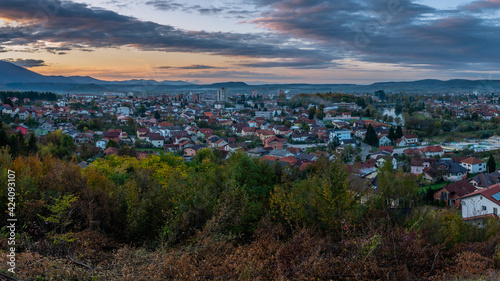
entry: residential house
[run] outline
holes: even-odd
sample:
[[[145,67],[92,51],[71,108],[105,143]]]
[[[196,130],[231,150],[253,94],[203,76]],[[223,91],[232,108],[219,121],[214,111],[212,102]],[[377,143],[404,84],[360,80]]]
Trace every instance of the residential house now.
[[[467,179],[462,179],[462,180],[449,184],[445,186],[436,192],[434,194],[434,201],[444,201],[446,206],[452,206],[457,208],[461,208],[461,200],[460,198],[476,191],[476,187],[470,183]]]
[[[12,112],[12,107],[8,104],[3,104],[3,107],[2,114],[10,114],[8,115],[12,114],[13,110]]]
[[[498,183],[500,183],[500,171],[498,170],[492,173],[488,174],[486,174],[482,173],[474,177],[470,180],[471,184],[478,188],[485,188],[491,185]]]
[[[406,143],[408,145],[418,144],[419,143],[418,138],[419,137],[415,134],[404,134],[402,138]]]
[[[273,131],[269,130],[258,130],[257,129],[256,134],[261,140],[265,140],[265,139],[276,135],[275,134]]]
[[[389,145],[390,146],[381,146],[383,145],[379,146],[379,151],[377,152],[381,152],[384,151],[388,152],[392,155],[394,151],[394,147]]]
[[[395,145],[398,146],[408,146],[408,144],[405,139],[401,138],[399,138],[395,140]]]
[[[245,127],[243,128],[242,128],[241,132],[241,136],[245,137],[250,136],[256,135],[255,134],[255,127]]]
[[[150,131],[146,128],[139,128],[138,130],[137,128],[136,135],[137,133],[137,138],[140,140],[145,140],[146,138],[146,134]]]
[[[210,147],[215,148],[221,148],[228,144],[224,139],[216,136],[209,138],[209,143]]]
[[[467,169],[470,173],[481,173],[486,172],[486,163],[483,161],[473,157],[470,157],[461,161],[460,160],[460,165]]]
[[[106,139],[102,139],[96,142],[96,147],[103,149],[105,149],[108,141]]]
[[[86,133],[78,133],[74,139],[74,142],[78,144],[86,143],[90,143],[94,141],[94,139],[93,135]]]
[[[481,225],[481,220],[487,217],[492,216],[498,217],[498,211],[500,208],[500,184],[495,184],[487,188],[478,190],[472,193],[466,195],[460,198],[462,206],[462,218],[465,220],[471,220]]]
[[[263,142],[264,148],[268,147],[272,147],[274,149],[282,149],[286,146],[287,140],[282,138],[279,138],[275,136],[271,136],[263,140]]]
[[[299,153],[295,158],[299,160],[313,162],[317,160],[318,159],[318,155],[305,153]]]
[[[22,124],[20,124],[20,125],[16,127],[16,131],[19,132],[20,132],[24,135],[27,135],[28,133],[28,127],[26,125]]]
[[[354,173],[358,174],[360,176],[364,177],[368,175],[377,171],[376,163],[375,159],[369,159],[369,160],[359,163],[361,162],[355,162],[353,165],[349,166],[351,172]]]
[[[149,142],[154,146],[152,147],[161,148],[159,147],[164,147],[164,140],[165,140],[163,136],[162,137],[160,133],[150,133],[146,134],[146,137],[149,138]]]
[[[386,136],[379,136],[379,145],[384,146],[390,146],[392,143],[392,141]]]
[[[330,131],[330,142],[334,142],[333,141],[336,137],[339,142],[346,139],[351,139],[351,131],[349,130],[332,130],[334,131]]]
[[[437,162],[435,166],[437,170],[441,172],[444,180],[447,181],[451,181],[455,182],[460,180],[466,178],[468,170],[453,160],[449,159],[442,159]]]
[[[311,135],[307,133],[294,133],[291,135],[291,139],[294,141],[298,141],[303,142],[308,140]]]
[[[411,173],[415,175],[419,175],[423,173],[424,169],[432,167],[436,162],[437,160],[433,158],[423,158],[413,157],[410,162]]]
[[[18,114],[19,119],[23,121],[27,120],[28,116],[30,116],[29,111],[27,109],[23,108],[19,110],[17,114]]]
[[[420,149],[420,150],[425,156],[426,157],[435,157],[437,156],[442,157],[444,153],[444,151],[442,147],[440,146],[429,146],[425,147]]]

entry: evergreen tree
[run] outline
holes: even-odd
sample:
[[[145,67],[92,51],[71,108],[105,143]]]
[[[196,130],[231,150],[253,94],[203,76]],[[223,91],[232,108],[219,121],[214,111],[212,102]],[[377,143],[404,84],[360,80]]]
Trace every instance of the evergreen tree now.
[[[312,118],[313,120],[316,112],[316,108],[315,107],[311,107],[307,110],[309,111],[308,118],[312,120]]]
[[[3,103],[6,104],[10,105],[12,108],[14,106],[12,100],[10,98],[6,98]]]
[[[38,150],[37,141],[35,135],[32,133],[29,138],[28,140],[28,144],[27,149],[28,153],[36,153]]]
[[[9,139],[4,129],[2,128],[0,128],[0,147],[4,147],[9,144]]]
[[[496,169],[496,163],[494,157],[491,155],[488,160],[487,163],[487,169],[488,173],[491,173],[495,171]]]
[[[396,138],[396,134],[394,129],[395,128],[391,126],[389,130],[388,138],[389,138],[393,143]]]
[[[373,146],[378,146],[378,141],[379,141],[376,133],[374,129],[370,124],[367,130],[365,138],[365,142],[370,145]]]
[[[113,140],[109,140],[107,144],[106,143],[106,148],[112,147],[117,148],[119,148],[119,144],[115,141]]]
[[[399,124],[396,129],[395,136],[396,134],[396,138],[401,138],[403,136],[403,132],[401,127]]]

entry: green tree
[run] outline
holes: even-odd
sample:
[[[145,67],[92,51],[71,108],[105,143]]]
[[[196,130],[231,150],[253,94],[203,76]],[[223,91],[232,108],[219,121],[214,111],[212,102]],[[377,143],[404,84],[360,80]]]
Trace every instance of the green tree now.
[[[322,119],[326,116],[325,115],[322,109],[320,108],[318,108],[315,113],[316,118],[320,120],[324,120]]]
[[[396,138],[400,138],[404,135],[403,134],[402,128],[399,124],[396,129],[396,130],[395,134]]]
[[[0,147],[4,147],[9,144],[9,139],[4,129],[0,127]]]
[[[113,140],[109,140],[106,145],[106,149],[107,148],[111,147],[118,148],[120,147],[118,143],[117,142]]]
[[[32,133],[31,132],[29,139],[28,138],[27,151],[29,153],[36,153],[38,151],[37,140],[34,134]]]
[[[310,129],[310,127],[308,123],[303,122],[302,123],[301,122],[299,126],[302,130],[306,131],[309,131]]]
[[[385,209],[390,207],[403,208],[408,208],[415,207],[417,203],[418,193],[418,185],[414,176],[410,174],[405,174],[401,169],[396,171],[393,166],[391,157],[387,157],[384,162],[383,166],[379,168],[378,179],[379,179],[377,188],[380,192],[379,203],[381,204],[380,208]]]
[[[395,128],[391,126],[389,130],[388,138],[393,142],[394,142],[396,138],[396,134],[394,129]]]
[[[7,104],[11,106],[12,108],[14,106],[12,100],[10,98],[6,98],[3,102],[5,104]]]
[[[316,113],[316,109],[313,105],[313,107],[311,107],[308,109],[309,115],[308,113],[308,118],[312,120],[312,118],[313,120]]]
[[[364,142],[372,146],[378,146],[378,142],[379,142],[377,135],[374,129],[370,124],[367,130]]]
[[[488,173],[491,173],[495,171],[496,169],[496,163],[494,158],[493,155],[491,155],[488,160],[487,163],[487,169]]]
[[[76,146],[74,142],[72,137],[68,135],[63,133],[61,130],[57,130],[46,135],[44,141],[45,139],[45,145],[40,149],[42,154],[51,154],[59,158],[64,158],[69,159],[73,156]]]

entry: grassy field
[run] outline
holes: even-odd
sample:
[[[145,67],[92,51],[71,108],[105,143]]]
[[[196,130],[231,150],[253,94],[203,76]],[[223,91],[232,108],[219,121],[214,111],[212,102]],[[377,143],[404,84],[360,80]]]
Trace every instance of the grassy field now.
[[[451,182],[445,181],[442,182],[434,184],[426,185],[420,187],[420,192],[426,192],[430,189],[433,190],[437,190],[450,183]]]

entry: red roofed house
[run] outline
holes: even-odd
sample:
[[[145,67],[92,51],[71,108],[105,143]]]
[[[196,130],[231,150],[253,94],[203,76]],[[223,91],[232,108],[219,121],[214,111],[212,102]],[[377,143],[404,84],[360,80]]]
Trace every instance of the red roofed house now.
[[[253,127],[244,127],[241,132],[241,135],[244,136],[251,136],[255,135],[255,128]]]
[[[467,179],[464,179],[459,181],[449,184],[445,186],[441,189],[434,193],[434,200],[437,201],[442,200],[446,202],[446,206],[453,206],[460,209],[461,203],[460,197],[462,197],[472,193],[476,191],[476,187],[470,183]]]
[[[136,131],[138,139],[143,140],[147,139],[146,138],[146,134],[150,131],[146,128],[140,128]]]
[[[420,151],[425,154],[426,157],[433,157],[438,156],[442,157],[444,153],[444,151],[442,147],[440,146],[426,146],[428,147],[421,148]]]
[[[287,140],[285,139],[279,138],[275,136],[272,136],[265,139],[264,138],[263,144],[265,148],[267,147],[271,147],[274,149],[283,149],[286,144]]]
[[[486,172],[486,163],[483,161],[473,157],[470,157],[460,161],[460,165],[467,169],[470,173],[481,173]]]
[[[415,134],[405,134],[402,138],[406,143],[407,145],[416,144],[420,141],[418,141],[418,136]]]
[[[292,156],[286,156],[288,157],[283,157],[278,159],[282,162],[285,162],[291,165],[291,166],[295,165],[298,161],[297,159]]]
[[[268,155],[264,155],[261,159],[261,160],[270,161],[274,161],[278,160],[279,157],[275,156]]]
[[[379,151],[377,152],[381,152],[384,151],[388,152],[392,154],[394,150],[394,147],[392,146],[379,146]]]
[[[264,139],[268,138],[272,136],[275,136],[275,133],[273,131],[269,130],[258,130],[257,129],[256,134],[261,140],[266,140]]]
[[[478,190],[472,193],[466,195],[460,198],[462,202],[462,218],[465,220],[475,220],[484,218],[490,216],[498,216],[498,211],[500,208],[500,184],[495,184],[487,188]]]

